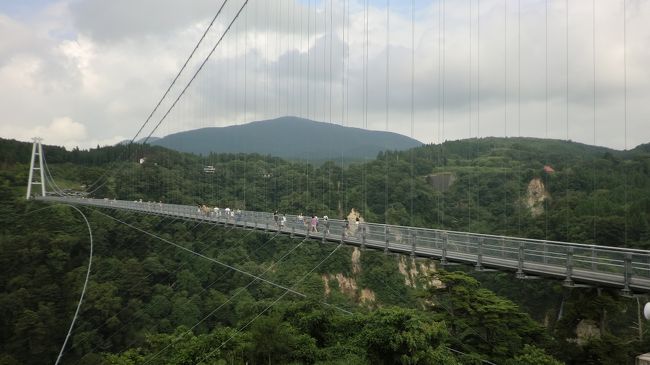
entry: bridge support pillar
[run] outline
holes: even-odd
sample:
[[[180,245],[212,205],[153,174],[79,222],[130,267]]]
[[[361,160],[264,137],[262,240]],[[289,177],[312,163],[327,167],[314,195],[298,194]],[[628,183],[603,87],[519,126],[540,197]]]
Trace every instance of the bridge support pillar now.
[[[30,165],[27,189],[26,198],[28,201],[31,197],[32,189],[32,185],[40,185],[40,194],[43,198],[46,196],[45,189],[45,184],[43,156],[42,143],[41,145],[42,138],[33,138],[33,145]],[[36,181],[34,179],[37,176],[41,179]],[[35,167],[35,162],[38,162],[38,167]],[[35,171],[37,171],[36,176],[34,176]]]
[[[624,287],[622,290],[622,294],[626,296],[630,296],[632,293],[630,288],[630,284],[632,273],[632,255],[631,253],[627,253],[625,254],[624,263]]]
[[[567,254],[566,269],[566,276],[564,280],[564,286],[571,287],[575,284],[572,278],[573,268],[573,260],[574,248],[569,246]]]
[[[483,238],[479,238],[478,244],[477,261],[475,265],[475,270],[478,271],[482,271],[483,269],[482,261],[483,257],[483,248],[484,240]]]
[[[516,273],[516,277],[520,279],[522,279],[526,277],[526,276],[523,269],[524,267],[524,247],[523,243],[519,243],[518,256],[518,268]]]

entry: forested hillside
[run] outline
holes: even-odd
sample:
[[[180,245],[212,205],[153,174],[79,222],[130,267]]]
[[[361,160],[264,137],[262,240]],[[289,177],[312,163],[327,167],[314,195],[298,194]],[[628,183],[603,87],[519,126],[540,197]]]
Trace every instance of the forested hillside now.
[[[205,155],[212,153],[252,153],[267,154],[288,159],[307,161],[325,161],[330,158],[340,157],[346,160],[360,160],[376,157],[378,152],[386,149],[403,150],[423,145],[419,141],[400,134],[382,131],[375,131],[344,126],[334,123],[324,123],[297,117],[283,117],[274,119],[224,127],[213,127],[173,133],[150,143],[179,151]]]
[[[325,215],[342,217],[354,207],[369,221],[432,227],[586,243],[645,248],[650,247],[650,152],[641,147],[625,152],[561,141],[514,138],[504,139],[490,138],[478,140],[453,141],[438,145],[430,145],[408,151],[380,153],[377,159],[343,166],[336,161],[315,165],[292,162],[270,156],[235,154],[221,154],[202,157],[174,152],[158,147],[108,147],[85,152],[45,148],[52,173],[62,186],[92,185],[110,167],[111,177],[105,184],[91,186],[95,196],[132,200],[136,199],[227,206],[244,209]],[[16,160],[25,163],[29,155],[29,146],[24,145]],[[214,166],[216,173],[204,174],[204,166]]]
[[[155,217],[86,209],[93,231],[95,254],[90,284],[76,325],[63,357],[63,364],[154,364],[289,363],[324,364],[480,364],[482,359],[504,364],[632,364],[634,356],[650,348],[647,331],[637,327],[638,300],[620,297],[616,291],[587,288],[568,289],[553,281],[517,281],[510,274],[478,273],[459,265],[442,270],[436,263],[337,246]],[[313,166],[260,155],[214,155],[199,157],[148,146],[116,146],[84,152],[45,147],[50,170],[61,187],[75,189],[93,184],[109,167],[115,174],[95,191],[95,196],[226,206],[258,210],[340,216],[355,208],[368,220],[586,242],[647,248],[650,243],[650,153],[642,148],[621,152],[564,142],[524,139],[484,139],[421,147],[411,151],[381,153],[376,160],[345,166],[335,162]],[[0,364],[38,364],[55,360],[76,306],[88,259],[88,234],[81,218],[69,208],[24,201],[30,145],[4,140],[0,144],[0,286]],[[111,216],[209,257],[305,294],[285,294],[284,290],[192,255],[116,221]],[[205,174],[203,166],[215,166],[216,174]]]

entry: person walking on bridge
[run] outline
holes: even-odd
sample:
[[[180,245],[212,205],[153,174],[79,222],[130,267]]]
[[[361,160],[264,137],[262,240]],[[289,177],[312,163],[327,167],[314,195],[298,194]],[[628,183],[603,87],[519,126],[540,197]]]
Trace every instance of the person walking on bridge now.
[[[318,220],[317,216],[313,215],[311,219],[310,230],[317,233],[318,231],[317,227],[318,223]]]
[[[328,234],[330,233],[330,224],[329,219],[327,215],[326,214],[323,218],[325,233]]]

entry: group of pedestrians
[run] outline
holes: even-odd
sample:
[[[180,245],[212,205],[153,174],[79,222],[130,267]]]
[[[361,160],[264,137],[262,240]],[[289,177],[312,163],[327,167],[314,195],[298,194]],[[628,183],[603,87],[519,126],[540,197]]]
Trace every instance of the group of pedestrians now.
[[[318,233],[321,226],[321,221],[317,215],[311,215],[311,217],[305,217],[301,212],[296,219],[296,223],[298,226],[302,225],[311,232]],[[276,226],[281,230],[285,228],[287,224],[287,218],[285,213],[280,214],[276,209],[273,213],[273,219]],[[322,226],[325,233],[329,234],[330,230],[330,223],[329,219],[327,215],[322,217]]]
[[[297,216],[296,224],[300,225],[301,224],[307,229],[311,232],[319,232],[319,228],[321,225],[321,221],[317,215],[311,215],[311,217],[305,217],[302,212]],[[330,223],[329,219],[327,215],[322,217],[322,226],[324,227],[325,233],[329,233],[330,227]]]
[[[276,225],[281,230],[285,227],[287,219],[285,214],[283,213],[280,217],[280,215],[276,209],[273,214],[274,221]]]
[[[207,217],[218,217],[216,218],[224,217],[227,219],[235,218],[236,220],[240,220],[242,216],[242,212],[241,209],[232,209],[228,207],[222,209],[218,207],[210,208],[206,205],[198,205],[197,213],[201,214]]]
[[[321,220],[317,215],[306,216],[301,212],[296,218],[296,226],[299,227],[301,226],[310,232],[316,233],[323,232],[326,234],[330,234],[330,220],[328,216],[324,215]],[[227,219],[233,218],[237,220],[241,219],[243,214],[240,209],[235,210],[228,207],[223,209],[216,206],[212,209],[205,205],[198,205],[196,212],[207,217],[214,217],[218,218],[223,217]],[[360,231],[360,220],[357,216],[354,221],[349,219],[343,218],[344,224],[344,236],[356,236]],[[287,224],[287,218],[285,213],[280,214],[276,209],[273,213],[273,219],[276,226],[280,230],[284,230]]]

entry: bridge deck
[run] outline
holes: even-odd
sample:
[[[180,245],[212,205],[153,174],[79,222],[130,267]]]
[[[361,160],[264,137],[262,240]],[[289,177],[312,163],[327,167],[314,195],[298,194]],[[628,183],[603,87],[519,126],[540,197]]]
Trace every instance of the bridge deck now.
[[[246,229],[255,229],[336,242],[422,257],[439,259],[443,262],[456,262],[474,264],[478,268],[490,268],[516,272],[521,278],[527,274],[564,279],[568,283],[580,283],[619,288],[627,292],[650,292],[650,251],[612,247],[519,238],[442,230],[368,223],[353,224],[346,229],[344,220],[329,219],[329,230],[321,219],[318,232],[309,232],[309,227],[292,215],[287,215],[286,227],[279,227],[274,220],[272,213],[265,212],[243,211],[238,215],[227,216],[223,210],[205,215],[194,206],[113,200],[46,196],[37,200],[115,209],[230,225]]]

